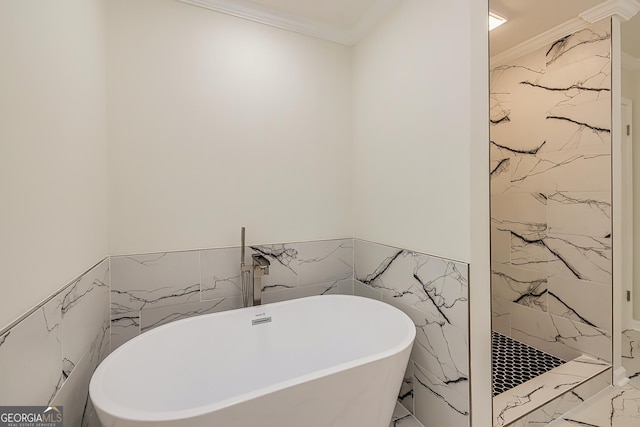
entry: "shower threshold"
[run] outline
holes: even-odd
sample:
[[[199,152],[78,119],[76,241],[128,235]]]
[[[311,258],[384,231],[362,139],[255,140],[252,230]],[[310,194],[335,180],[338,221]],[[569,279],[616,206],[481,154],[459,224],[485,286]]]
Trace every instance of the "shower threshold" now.
[[[493,427],[506,426],[530,414],[538,409],[571,391],[583,385],[595,377],[612,368],[609,363],[584,355],[567,362],[544,353],[502,335],[494,333],[494,345],[501,346],[495,351],[493,366],[494,383],[498,380],[498,384],[494,385],[493,410]],[[611,382],[610,376],[601,381],[594,380],[585,394],[594,394]],[[517,352],[517,357],[507,361],[509,350]],[[534,365],[531,358],[539,358],[543,361],[538,365]],[[544,370],[545,371],[530,379],[531,372]]]

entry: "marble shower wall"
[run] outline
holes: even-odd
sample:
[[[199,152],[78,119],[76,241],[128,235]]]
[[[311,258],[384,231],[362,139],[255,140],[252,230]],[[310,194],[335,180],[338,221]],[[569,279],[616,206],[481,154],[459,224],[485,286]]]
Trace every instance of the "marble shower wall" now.
[[[611,20],[604,20],[509,63],[491,69],[491,180],[493,329],[566,360],[585,353],[611,362],[612,298],[611,148]]]
[[[109,353],[109,260],[105,259],[86,273],[76,279],[34,312],[0,336],[0,405],[45,405],[64,406],[65,425],[77,427],[89,425],[94,412],[88,397],[89,381],[94,370]]]
[[[356,239],[354,245],[354,291],[356,295],[377,299],[391,304],[405,312],[416,324],[416,337],[399,399],[403,406],[426,426],[433,425],[456,427],[469,426],[468,265],[424,254]]]
[[[111,257],[111,351],[143,332],[172,321],[198,315],[218,312],[242,307],[240,275],[240,247]],[[254,246],[247,248],[245,262],[250,266],[252,253],[261,253],[271,262],[269,275],[262,278],[262,302],[268,303],[315,295],[338,293],[353,294],[353,239],[334,240]]]

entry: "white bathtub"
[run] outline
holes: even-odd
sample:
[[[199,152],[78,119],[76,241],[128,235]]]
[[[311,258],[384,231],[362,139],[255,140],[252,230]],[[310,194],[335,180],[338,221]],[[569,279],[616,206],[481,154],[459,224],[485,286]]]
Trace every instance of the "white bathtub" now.
[[[377,301],[354,296],[328,295],[294,300],[197,317],[179,321],[151,330],[128,342],[105,359],[94,373],[90,385],[90,395],[100,420],[105,427],[127,426],[288,427],[388,427],[415,335],[415,327],[406,315],[394,307]],[[254,320],[263,321],[270,317],[271,322],[252,325]]]

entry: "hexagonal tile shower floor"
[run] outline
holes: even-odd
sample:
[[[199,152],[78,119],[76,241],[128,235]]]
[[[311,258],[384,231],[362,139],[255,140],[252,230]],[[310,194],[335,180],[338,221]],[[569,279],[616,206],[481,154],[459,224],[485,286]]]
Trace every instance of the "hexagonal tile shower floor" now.
[[[567,362],[496,332],[492,332],[492,372],[493,396],[500,394]]]

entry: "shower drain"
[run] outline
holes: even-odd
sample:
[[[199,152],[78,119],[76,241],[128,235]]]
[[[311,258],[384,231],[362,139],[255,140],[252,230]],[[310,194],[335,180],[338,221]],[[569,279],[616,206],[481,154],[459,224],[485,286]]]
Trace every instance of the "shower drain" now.
[[[566,362],[558,358],[503,335],[496,332],[492,332],[492,372],[493,396],[495,396],[517,386]]]

